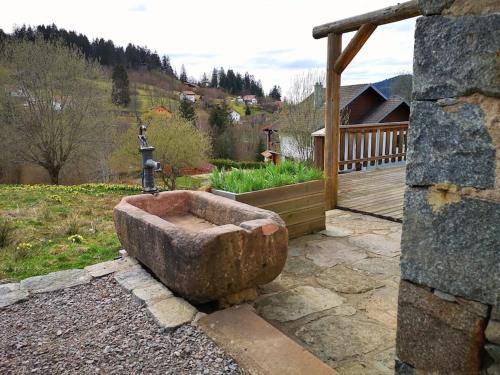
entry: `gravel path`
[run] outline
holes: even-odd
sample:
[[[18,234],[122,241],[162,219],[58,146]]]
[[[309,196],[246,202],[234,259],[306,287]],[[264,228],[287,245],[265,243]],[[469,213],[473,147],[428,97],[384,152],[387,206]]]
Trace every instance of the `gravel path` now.
[[[143,307],[119,287],[110,276],[93,281],[89,284],[60,291],[31,296],[28,301],[14,305],[0,311],[0,374],[142,374],[244,374],[238,365],[202,333],[193,326],[185,325],[174,331],[167,332],[158,327]]]

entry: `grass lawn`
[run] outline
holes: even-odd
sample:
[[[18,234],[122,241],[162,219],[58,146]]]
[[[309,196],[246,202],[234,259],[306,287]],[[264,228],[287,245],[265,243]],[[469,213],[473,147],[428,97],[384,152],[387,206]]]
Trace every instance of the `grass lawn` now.
[[[0,279],[9,279],[18,280],[28,277],[65,269],[78,268],[112,259],[118,256],[118,251],[121,247],[115,232],[112,214],[112,209],[124,195],[140,194],[141,188],[136,185],[90,184],[71,186],[23,185],[0,185]],[[179,188],[194,189],[200,186],[202,181],[187,177],[181,177],[178,181]],[[8,239],[4,241],[5,232]]]

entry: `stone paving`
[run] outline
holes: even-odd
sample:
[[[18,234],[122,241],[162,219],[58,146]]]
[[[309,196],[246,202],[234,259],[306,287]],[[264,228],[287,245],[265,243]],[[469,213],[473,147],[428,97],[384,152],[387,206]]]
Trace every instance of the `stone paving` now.
[[[259,296],[254,305],[260,315],[343,375],[360,375],[393,374],[394,370],[397,300],[400,273],[399,266],[401,224],[364,215],[338,210],[327,211],[326,230],[319,234],[305,236],[289,242],[289,256],[284,270],[278,279],[260,288]]]

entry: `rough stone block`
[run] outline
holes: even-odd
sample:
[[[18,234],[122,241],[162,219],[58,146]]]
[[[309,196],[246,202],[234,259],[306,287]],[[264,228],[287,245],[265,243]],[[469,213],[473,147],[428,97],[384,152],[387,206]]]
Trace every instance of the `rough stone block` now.
[[[148,306],[148,310],[160,326],[167,329],[173,329],[183,324],[191,322],[197,313],[197,309],[181,298],[171,297]]]
[[[485,333],[487,340],[495,344],[500,345],[500,321],[490,320],[486,329]]]
[[[442,15],[456,16],[471,15],[482,15],[500,12],[500,2],[497,0],[454,0],[451,6],[447,7],[442,11]]]
[[[500,363],[495,363],[489,367],[488,368],[486,372],[486,375],[500,375]]]
[[[92,278],[88,272],[82,269],[70,269],[72,270],[67,270],[50,273],[46,275],[32,277],[22,280],[20,284],[21,289],[25,290],[32,293],[41,293],[53,291],[67,288],[83,284],[89,283]]]
[[[128,291],[131,291],[137,288],[141,288],[153,285],[156,283],[156,280],[146,271],[139,265],[136,265],[129,269],[118,272],[113,276],[118,283],[118,284]]]
[[[500,305],[494,304],[496,305],[492,307],[491,314],[491,319],[497,320],[500,321]],[[499,295],[499,300],[500,298],[500,296]],[[496,303],[500,302],[500,300],[498,302]]]
[[[455,0],[418,0],[418,6],[422,14],[427,16],[432,15],[439,15],[444,9],[449,7],[454,1]]]
[[[464,198],[457,194],[446,194],[423,188],[407,188],[405,196],[405,209],[403,222],[401,266],[402,278],[420,284],[435,288],[450,294],[491,305],[496,303],[500,289],[500,251],[500,204],[481,200]]]
[[[172,297],[173,293],[160,282],[157,282],[152,284],[141,287],[136,288],[132,290],[132,295],[141,303],[148,306],[165,299]]]
[[[414,368],[407,364],[397,359],[395,361],[395,375],[416,375],[415,368]]]
[[[462,103],[452,106],[442,106],[435,102],[425,101],[415,101],[412,103],[408,141],[409,147],[406,174],[406,183],[411,186],[420,186],[441,183],[447,183],[462,186],[468,186],[483,189],[494,187],[495,181],[496,157],[495,144],[488,130],[484,113],[480,106],[472,103]]]
[[[485,319],[470,312],[458,304],[442,300],[425,289],[403,280],[401,280],[398,305],[397,355],[400,360],[425,373],[464,375],[478,374],[481,364],[481,358],[484,342],[484,331]]]
[[[413,95],[416,100],[428,100],[468,95],[474,92],[478,92],[493,96],[500,96],[500,77],[497,73],[498,69],[497,54],[500,47],[500,13],[481,16],[447,17],[440,16],[424,17],[418,18],[415,35],[413,78]]]
[[[27,291],[20,289],[20,283],[9,283],[7,284],[0,285],[0,309],[5,307],[24,300],[30,295]]]
[[[495,362],[500,363],[500,346],[498,345],[490,344],[486,344],[485,347],[486,350],[490,356]]]

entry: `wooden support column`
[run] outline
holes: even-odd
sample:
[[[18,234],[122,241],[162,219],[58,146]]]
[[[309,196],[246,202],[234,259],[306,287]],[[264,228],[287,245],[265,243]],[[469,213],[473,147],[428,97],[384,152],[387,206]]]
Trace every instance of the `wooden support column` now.
[[[325,168],[324,172],[325,178],[325,209],[328,210],[335,208],[337,204],[338,188],[338,166],[339,146],[340,124],[340,89],[341,75],[334,71],[334,66],[342,51],[342,34],[330,33],[328,37],[327,62],[326,93],[325,126],[325,141],[324,154]]]

